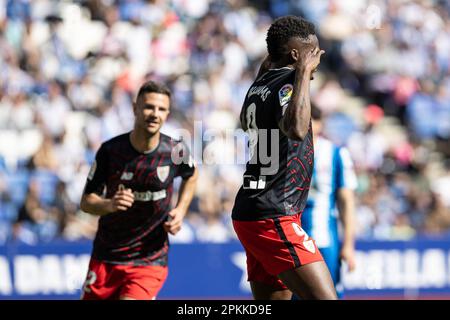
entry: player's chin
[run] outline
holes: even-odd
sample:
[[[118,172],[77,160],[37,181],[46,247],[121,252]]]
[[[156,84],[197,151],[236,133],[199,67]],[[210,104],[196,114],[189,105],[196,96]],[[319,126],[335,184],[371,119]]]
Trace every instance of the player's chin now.
[[[148,126],[146,129],[147,132],[152,135],[156,133],[160,130],[160,126]]]

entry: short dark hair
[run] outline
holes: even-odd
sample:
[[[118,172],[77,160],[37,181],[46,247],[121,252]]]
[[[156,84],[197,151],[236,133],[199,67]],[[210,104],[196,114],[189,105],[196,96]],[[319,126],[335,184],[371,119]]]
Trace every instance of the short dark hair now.
[[[167,95],[170,100],[171,96],[171,92],[170,90],[165,84],[153,81],[146,81],[140,88],[138,92],[136,100],[141,96],[147,93],[159,93]]]
[[[322,112],[315,104],[311,103],[311,118],[314,120],[319,120],[319,122],[322,118]]]
[[[276,19],[271,25],[267,33],[266,41],[267,45],[268,52],[271,57],[271,61],[278,61],[281,57],[283,53],[283,48],[289,39],[293,37],[298,37],[302,39],[307,39],[309,35],[315,35],[315,28],[314,24],[300,17],[289,15]]]

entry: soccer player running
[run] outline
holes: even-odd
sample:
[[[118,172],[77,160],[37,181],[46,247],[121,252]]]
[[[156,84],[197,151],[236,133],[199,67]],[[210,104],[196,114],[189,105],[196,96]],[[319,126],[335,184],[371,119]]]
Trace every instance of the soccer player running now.
[[[346,262],[349,271],[353,271],[355,267],[355,247],[354,240],[355,228],[354,205],[354,191],[357,186],[357,180],[350,155],[347,149],[336,145],[321,135],[323,125],[321,111],[316,106],[312,105],[311,113],[312,119],[313,137],[315,150],[313,175],[306,207],[301,217],[302,226],[306,233],[313,237],[329,269],[339,297],[343,298],[343,286],[341,282],[341,260]],[[340,219],[343,233],[341,245],[338,231],[338,219]]]
[[[197,177],[197,173],[185,144],[159,132],[169,114],[171,93],[165,85],[150,81],[142,85],[133,106],[135,118],[134,130],[118,136],[102,144],[96,155],[95,161],[88,176],[80,206],[83,211],[100,216],[98,229],[94,242],[88,273],[83,289],[82,299],[122,299],[126,300],[137,299],[142,300],[155,299],[167,276],[168,233],[175,235],[179,230],[193,196]],[[179,175],[182,179],[176,208],[171,209],[170,204],[173,191],[173,179]]]
[[[248,279],[255,299],[290,299],[293,293],[303,299],[336,299],[336,293],[327,267],[314,241],[301,229],[300,216],[305,207],[313,169],[314,154],[311,123],[310,90],[310,81],[324,51],[320,50],[313,24],[301,18],[293,16],[285,16],[274,21],[268,31],[266,38],[269,55],[263,63],[255,81],[250,88],[245,99],[241,113],[241,125],[249,134],[250,160],[247,164],[242,186],[237,194],[232,214],[234,228],[246,252],[247,258]]]

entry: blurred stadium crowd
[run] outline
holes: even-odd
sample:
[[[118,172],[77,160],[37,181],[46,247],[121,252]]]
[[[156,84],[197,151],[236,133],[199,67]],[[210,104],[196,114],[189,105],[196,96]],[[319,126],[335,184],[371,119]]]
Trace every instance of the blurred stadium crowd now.
[[[140,84],[150,78],[167,82],[173,91],[172,113],[163,131],[169,134],[182,127],[193,133],[199,120],[203,130],[237,129],[241,102],[266,52],[265,34],[273,18],[288,14],[302,15],[316,24],[322,48],[326,51],[312,86],[312,99],[325,115],[326,135],[335,142],[348,147],[353,158],[359,182],[356,209],[358,239],[408,239],[420,234],[434,235],[450,232],[450,6],[447,1],[376,1],[286,0],[282,1],[210,0],[96,0],[90,1],[0,0],[0,244],[17,240],[30,244],[62,238],[73,240],[94,237],[97,219],[80,211],[78,205],[90,165],[101,142],[132,128],[133,118],[131,103]],[[203,143],[203,157],[197,191],[183,230],[172,241],[225,242],[235,238],[230,222],[230,213],[244,168],[243,164],[217,163],[226,156],[242,153],[241,149],[217,136],[214,140]]]

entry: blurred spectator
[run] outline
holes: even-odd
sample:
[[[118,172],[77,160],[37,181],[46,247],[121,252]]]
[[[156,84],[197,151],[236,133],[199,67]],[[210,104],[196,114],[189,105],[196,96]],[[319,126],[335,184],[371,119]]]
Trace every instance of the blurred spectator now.
[[[40,241],[48,242],[54,239],[58,234],[58,220],[57,213],[53,210],[49,210],[50,208],[44,206],[40,199],[40,194],[39,187],[36,181],[31,181],[29,187],[24,203],[20,209],[17,220],[14,226],[13,235],[14,239],[29,244],[35,244]]]
[[[65,225],[62,234],[63,238],[67,240],[72,241],[86,239],[93,239],[96,233],[98,224],[98,219],[89,214],[82,212],[77,212],[76,214],[68,213],[65,219]]]
[[[430,234],[436,234],[445,233],[449,231],[450,227],[450,209],[444,205],[443,201],[439,195],[433,194],[431,207],[427,218],[424,223],[424,232]]]
[[[39,123],[42,124],[44,131],[49,133],[54,138],[61,136],[64,132],[66,124],[65,121],[68,117],[71,109],[68,100],[63,94],[61,86],[57,82],[53,81],[49,83],[47,96],[39,96],[37,103],[37,114]]]
[[[0,123],[2,129],[10,129],[18,131],[31,128],[35,126],[35,118],[36,116],[34,110],[32,109],[31,102],[29,101],[24,93],[15,93],[11,95],[8,95],[2,99],[2,107],[0,110]]]
[[[364,129],[360,132],[356,132],[350,136],[348,143],[348,147],[352,157],[355,162],[357,167],[362,167],[363,170],[373,170],[375,171],[381,167],[383,159],[383,156],[387,148],[385,138],[380,135],[376,130],[376,126],[383,116],[383,112],[380,107],[373,105],[366,106],[364,113]]]
[[[201,242],[206,242],[223,243],[229,241],[231,238],[229,234],[229,231],[224,224],[222,220],[223,218],[220,206],[220,199],[214,190],[211,190],[208,194],[201,198],[199,207],[200,215],[200,219],[198,219],[196,227],[196,239]]]
[[[41,169],[45,170],[56,171],[59,164],[55,153],[55,149],[52,137],[48,135],[45,135],[41,145],[34,155],[31,158],[27,167],[31,170],[37,170]]]

